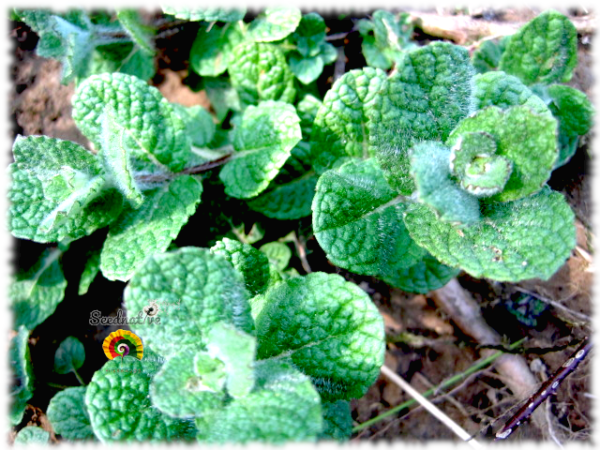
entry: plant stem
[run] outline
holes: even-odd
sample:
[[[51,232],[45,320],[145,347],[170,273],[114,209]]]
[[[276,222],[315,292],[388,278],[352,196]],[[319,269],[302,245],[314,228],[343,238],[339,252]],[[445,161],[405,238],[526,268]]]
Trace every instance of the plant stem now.
[[[233,154],[229,153],[220,158],[200,165],[187,168],[179,172],[166,174],[165,173],[159,174],[139,175],[136,177],[137,181],[144,182],[161,182],[170,180],[182,174],[198,174],[207,171],[225,164],[230,160]]]
[[[439,385],[421,394],[424,397],[428,397],[467,378],[476,372],[480,371],[493,362],[500,356],[504,354],[503,352],[499,351],[487,357],[478,360],[465,371],[454,376],[444,381]],[[417,400],[411,399],[359,425],[355,426],[352,430],[352,432],[356,432],[362,430],[415,404]],[[519,347],[526,339],[522,339],[508,346],[508,350],[513,350]]]
[[[73,372],[75,375],[77,379],[82,386],[84,386],[86,385],[84,381],[80,376],[75,368],[73,368]]]

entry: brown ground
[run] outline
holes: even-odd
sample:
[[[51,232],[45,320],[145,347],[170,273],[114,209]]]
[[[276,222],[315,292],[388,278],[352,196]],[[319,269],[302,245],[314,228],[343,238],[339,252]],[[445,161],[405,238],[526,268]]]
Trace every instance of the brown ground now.
[[[541,367],[538,373],[540,383],[562,364],[574,347],[564,348],[569,342],[579,340],[590,333],[592,268],[593,247],[592,243],[589,157],[587,139],[572,161],[554,174],[551,185],[563,192],[577,216],[578,246],[564,267],[548,281],[532,280],[515,285],[477,280],[463,274],[458,280],[479,302],[488,323],[511,342],[527,336],[524,355],[532,368]],[[367,291],[379,308],[385,320],[388,345],[385,364],[422,392],[467,369],[480,357],[477,344],[458,330],[450,318],[440,311],[429,296],[407,294],[368,277],[360,277],[340,271]],[[35,38],[24,26],[12,30],[12,38],[16,42],[15,61],[11,71],[15,86],[10,98],[11,111],[16,121],[13,132],[24,135],[39,134],[86,143],[71,119],[70,97],[74,87],[60,85],[60,63],[37,57],[34,52]],[[458,384],[450,395],[440,394],[433,397],[435,404],[470,433],[491,436],[507,418],[517,401],[492,366]],[[493,30],[516,29],[519,24],[535,16],[533,11],[524,9],[499,12],[482,10],[460,15],[448,10],[429,11],[424,17],[420,33],[423,40],[444,36],[469,43]],[[571,440],[589,440],[591,429],[589,386],[590,365],[588,360],[559,389],[547,404],[548,428],[563,442]],[[428,413],[413,406],[410,413],[383,420],[354,435],[357,440],[401,439],[406,440],[455,439],[453,434]],[[167,99],[187,105],[198,104],[209,106],[204,92],[195,93],[182,83],[188,75],[185,66],[168,47],[170,40],[162,42],[159,74],[154,80]],[[403,391],[381,375],[364,398],[352,402],[354,424],[359,424],[409,399]],[[570,14],[580,30],[579,66],[570,84],[592,95],[594,79],[591,64],[590,40],[595,21],[594,13],[561,11]],[[503,301],[520,290],[527,290],[553,303],[533,328],[522,325],[503,308]],[[21,427],[30,422],[49,428],[43,412],[39,407],[29,407]],[[526,422],[512,439],[539,437],[539,431]]]

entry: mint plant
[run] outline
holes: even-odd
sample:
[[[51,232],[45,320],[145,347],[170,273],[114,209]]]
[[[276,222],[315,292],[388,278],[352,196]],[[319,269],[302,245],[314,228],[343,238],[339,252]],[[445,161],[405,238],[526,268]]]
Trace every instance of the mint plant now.
[[[55,14],[47,10],[17,10],[15,13],[17,18],[27,23],[40,37],[36,52],[41,56],[60,60],[62,67],[62,83],[67,84],[73,81],[80,81],[93,74],[108,72],[119,72],[134,75],[144,80],[150,79],[155,73],[153,59],[154,55],[153,32],[148,26],[144,25],[138,13],[132,10],[119,10],[117,22],[112,22],[106,14],[89,14],[80,10],[72,10],[62,14]]]
[[[579,138],[590,131],[593,121],[593,106],[584,93],[572,87],[561,84],[570,80],[577,63],[577,32],[574,26],[566,17],[555,11],[546,11],[520,29],[515,35],[503,38],[500,44],[490,43],[473,57],[479,60],[484,59],[481,55],[492,55],[488,68],[497,68],[507,74],[517,77],[537,95],[548,107],[559,124],[559,154],[554,167],[559,167],[567,163],[577,150]],[[547,36],[540,40],[537,36]]]
[[[253,211],[292,230],[292,236],[307,226],[333,266],[376,278],[408,292],[423,293],[440,288],[462,271],[476,277],[513,282],[533,278],[548,279],[559,269],[575,246],[574,215],[562,195],[547,187],[552,171],[572,157],[574,141],[589,131],[593,110],[587,97],[564,84],[575,67],[576,44],[569,21],[553,11],[540,16],[485,57],[479,75],[466,48],[439,41],[420,47],[410,39],[412,29],[407,16],[378,11],[358,25],[368,66],[344,73],[323,96],[315,83],[337,56],[337,49],[327,41],[325,21],[316,13],[303,14],[295,7],[269,8],[247,23],[245,10],[163,8],[168,17],[200,23],[188,60],[212,104],[212,110],[173,104],[147,82],[151,75],[130,70],[136,57],[151,58],[154,34],[133,11],[119,11],[114,22],[79,12],[57,15],[43,11],[19,11],[19,16],[41,35],[38,54],[62,60],[64,82],[77,82],[72,101],[73,118],[89,146],[46,136],[18,136],[14,141],[8,225],[14,237],[52,245],[32,268],[17,275],[9,291],[18,334],[11,342],[11,359],[18,384],[12,391],[11,423],[18,424],[33,390],[27,344],[28,334],[52,315],[64,297],[67,283],[61,264],[72,242],[94,234],[104,242],[87,249],[77,289],[79,296],[91,292],[96,276],[126,283],[122,304],[130,318],[147,315],[149,304],[178,304],[160,313],[160,324],[142,320],[128,325],[145,345],[142,360],[128,356],[107,361],[84,385],[63,390],[52,399],[47,412],[56,432],[68,440],[133,441],[268,442],[346,440],[351,433],[350,401],[364,395],[377,378],[385,352],[383,320],[366,292],[336,273],[298,273],[287,238],[267,236],[256,222],[248,234],[242,214]],[[55,359],[57,373],[77,372],[85,361],[82,343],[71,337],[62,343]],[[531,31],[554,30],[548,42],[530,39]],[[182,233],[192,233],[199,245],[179,245]]]

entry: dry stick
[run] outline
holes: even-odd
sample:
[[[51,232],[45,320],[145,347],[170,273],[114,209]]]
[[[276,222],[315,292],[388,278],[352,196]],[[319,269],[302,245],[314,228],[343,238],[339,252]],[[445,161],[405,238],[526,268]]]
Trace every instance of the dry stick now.
[[[574,371],[579,364],[587,355],[591,349],[592,345],[589,339],[585,339],[582,343],[566,362],[545,382],[542,385],[532,397],[509,419],[505,425],[496,435],[496,440],[507,438],[529,415],[551,395],[554,393],[562,381]]]
[[[459,328],[466,334],[474,338],[481,345],[501,345],[501,336],[488,325],[482,317],[480,307],[470,295],[459,283],[455,277],[443,287],[433,292],[432,296],[436,302],[450,317]],[[536,379],[530,370],[524,358],[518,355],[505,354],[498,358],[495,365],[497,371],[506,379],[506,383],[516,397],[520,400],[527,398],[531,392],[536,392],[538,385]],[[534,423],[543,433],[545,429],[545,418],[543,413],[540,409],[533,414]],[[490,350],[483,349],[480,354],[484,355],[489,354]]]
[[[471,438],[470,434],[468,433],[438,408],[430,402],[408,383],[385,365],[381,367],[381,372],[385,375],[392,381],[414,398],[418,402],[430,413],[439,420],[464,441],[475,448],[482,448],[481,444]]]

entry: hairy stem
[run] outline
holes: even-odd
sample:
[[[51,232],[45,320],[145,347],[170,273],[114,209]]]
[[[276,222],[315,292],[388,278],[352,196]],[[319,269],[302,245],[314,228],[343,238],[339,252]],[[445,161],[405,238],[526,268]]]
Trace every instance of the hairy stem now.
[[[161,182],[173,179],[182,174],[198,174],[207,171],[225,164],[231,159],[233,153],[229,153],[220,158],[200,165],[187,168],[179,172],[175,173],[148,174],[144,175],[138,175],[135,180],[142,182]]]

